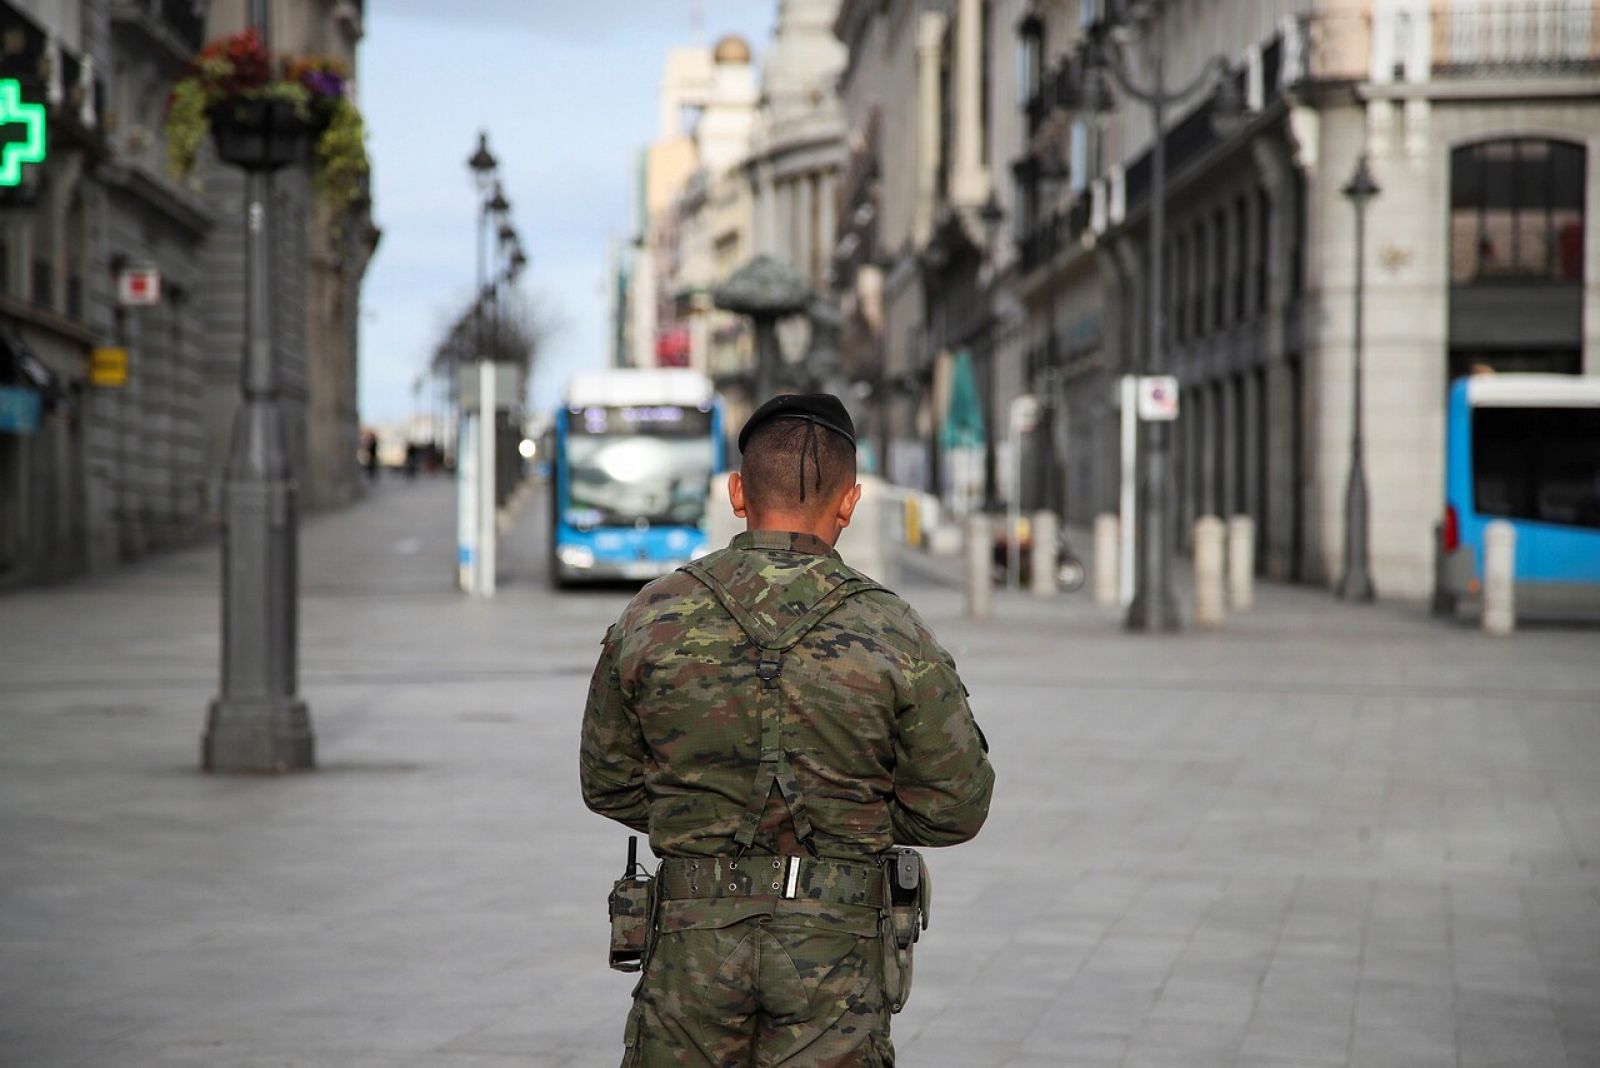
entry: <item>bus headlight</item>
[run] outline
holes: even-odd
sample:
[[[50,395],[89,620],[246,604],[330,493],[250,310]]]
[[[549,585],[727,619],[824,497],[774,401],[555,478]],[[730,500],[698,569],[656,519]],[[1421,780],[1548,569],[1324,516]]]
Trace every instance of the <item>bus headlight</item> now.
[[[593,567],[595,562],[594,552],[590,548],[583,546],[567,546],[559,549],[558,558],[563,565],[574,569],[585,570]]]

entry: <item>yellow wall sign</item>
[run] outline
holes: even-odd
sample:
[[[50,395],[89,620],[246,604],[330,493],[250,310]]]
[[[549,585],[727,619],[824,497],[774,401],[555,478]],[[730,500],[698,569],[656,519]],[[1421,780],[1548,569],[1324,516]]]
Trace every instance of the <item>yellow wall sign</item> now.
[[[91,350],[90,385],[96,387],[120,387],[126,384],[128,376],[128,354],[126,348],[114,347],[102,347]]]

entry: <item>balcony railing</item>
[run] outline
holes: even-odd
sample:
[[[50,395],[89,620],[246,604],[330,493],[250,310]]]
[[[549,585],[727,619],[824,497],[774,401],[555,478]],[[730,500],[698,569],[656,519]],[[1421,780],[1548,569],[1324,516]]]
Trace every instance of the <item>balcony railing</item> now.
[[[1503,0],[1497,3],[1443,5],[1418,12],[1316,14],[1301,17],[1283,52],[1282,83],[1341,81],[1408,81],[1487,76],[1511,77],[1579,75],[1600,70],[1600,12],[1593,0]]]
[[[1018,245],[1024,269],[1031,270],[1049,262],[1060,251],[1071,243],[1081,240],[1083,233],[1089,228],[1091,205],[1088,195],[1079,195],[1067,210],[1051,213],[1024,235]]]
[[[1595,70],[1600,56],[1600,20],[1592,3],[1567,2],[1508,4],[1491,7],[1453,8],[1435,13],[1432,19],[1432,68],[1435,76],[1454,76],[1490,72],[1512,75],[1550,73],[1581,73]]]

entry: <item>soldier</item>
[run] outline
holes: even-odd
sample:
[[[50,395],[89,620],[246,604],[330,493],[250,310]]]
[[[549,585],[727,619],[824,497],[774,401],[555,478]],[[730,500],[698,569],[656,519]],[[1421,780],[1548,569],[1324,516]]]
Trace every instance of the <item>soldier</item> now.
[[[913,846],[953,845],[974,837],[987,816],[994,776],[953,661],[907,603],[846,565],[832,548],[859,503],[853,425],[841,402],[829,395],[783,395],[759,407],[738,436],[743,469],[730,477],[729,498],[748,528],[726,548],[646,586],[606,634],[585,709],[580,758],[583,795],[589,808],[647,834],[660,862],[652,899],[653,923],[626,1031],[624,1065],[821,1066],[893,1065],[888,1022],[910,990],[910,953],[928,883]]]

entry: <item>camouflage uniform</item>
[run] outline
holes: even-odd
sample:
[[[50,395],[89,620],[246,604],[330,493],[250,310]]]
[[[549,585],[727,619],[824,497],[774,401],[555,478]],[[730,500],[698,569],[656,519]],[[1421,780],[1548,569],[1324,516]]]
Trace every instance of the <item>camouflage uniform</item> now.
[[[766,672],[761,651],[710,587],[688,573],[675,573],[646,586],[607,633],[585,712],[579,769],[588,807],[649,835],[653,851],[664,859],[655,941],[628,1024],[626,1065],[892,1065],[882,946],[881,855],[893,845],[936,846],[960,843],[976,834],[987,814],[994,776],[954,664],[910,606],[849,568],[823,541],[811,535],[755,532],[699,562],[765,643],[832,595],[833,610],[781,657],[781,673]],[[793,898],[778,895],[784,856],[831,858],[829,886],[803,886]],[[763,712],[764,685],[776,687],[775,700]]]

